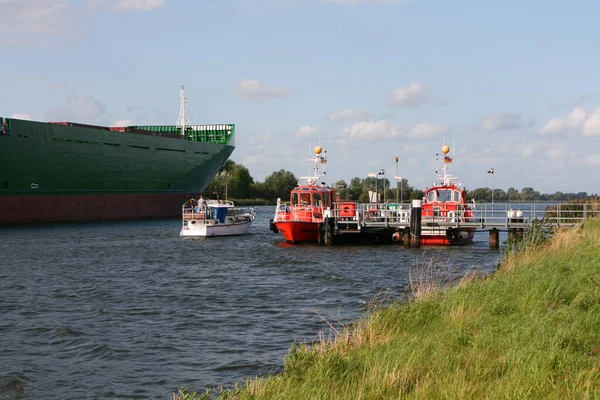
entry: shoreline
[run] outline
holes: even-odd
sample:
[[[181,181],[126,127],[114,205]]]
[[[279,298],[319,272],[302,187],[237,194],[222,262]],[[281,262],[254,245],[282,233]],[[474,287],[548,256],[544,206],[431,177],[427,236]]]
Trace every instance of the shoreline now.
[[[531,244],[506,255],[497,270],[484,276],[466,276],[451,289],[439,287],[409,301],[397,301],[363,317],[336,335],[311,345],[293,344],[284,360],[284,372],[272,376],[252,378],[231,388],[197,395],[183,390],[173,398],[183,400],[218,397],[227,399],[248,398],[372,398],[405,397],[414,398],[465,397],[488,398],[506,397],[533,398],[548,397],[591,398],[600,395],[600,368],[597,364],[600,317],[600,279],[594,273],[600,265],[600,219],[586,221],[581,227],[560,230],[548,242]]]

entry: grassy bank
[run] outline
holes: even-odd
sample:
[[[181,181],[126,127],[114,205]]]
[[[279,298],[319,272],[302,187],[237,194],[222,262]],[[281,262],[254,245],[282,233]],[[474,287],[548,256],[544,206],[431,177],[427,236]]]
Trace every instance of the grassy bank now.
[[[468,277],[453,289],[436,291],[408,302],[399,302],[374,312],[334,337],[311,346],[293,345],[284,362],[285,372],[275,376],[250,380],[233,389],[218,393],[220,399],[290,399],[485,398],[555,398],[600,399],[600,220],[586,221],[584,227],[562,230],[548,242],[509,253],[503,262],[502,268],[489,277],[482,278]]]

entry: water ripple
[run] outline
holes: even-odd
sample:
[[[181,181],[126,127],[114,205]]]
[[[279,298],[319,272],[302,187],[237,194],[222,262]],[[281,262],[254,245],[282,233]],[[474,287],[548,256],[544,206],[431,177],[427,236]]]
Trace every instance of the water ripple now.
[[[178,237],[180,220],[172,220],[0,227],[0,316],[2,355],[0,359],[0,400],[21,398],[166,399],[182,385],[199,392],[254,376],[281,372],[285,354],[293,341],[311,343],[321,330],[329,334],[329,323],[339,327],[362,314],[375,296],[407,297],[408,269],[433,257],[452,267],[456,276],[476,268],[490,272],[498,261],[499,253],[488,249],[485,235],[472,246],[459,249],[433,249],[411,250],[396,246],[341,246],[332,248],[312,245],[288,246],[267,228],[273,208],[259,208],[258,215],[249,235],[235,238],[182,239]]]

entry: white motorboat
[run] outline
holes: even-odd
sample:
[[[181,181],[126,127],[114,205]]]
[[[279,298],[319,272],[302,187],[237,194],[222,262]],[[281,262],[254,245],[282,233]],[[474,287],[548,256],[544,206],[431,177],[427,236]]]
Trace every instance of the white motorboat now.
[[[179,236],[207,237],[216,236],[243,235],[247,233],[252,222],[255,218],[256,214],[253,208],[245,207],[236,207],[232,201],[228,200],[203,200],[189,199],[182,207],[182,228]]]

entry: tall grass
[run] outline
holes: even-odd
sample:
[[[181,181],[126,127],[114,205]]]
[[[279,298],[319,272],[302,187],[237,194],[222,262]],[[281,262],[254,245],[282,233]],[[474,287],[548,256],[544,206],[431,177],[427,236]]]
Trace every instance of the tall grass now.
[[[503,261],[503,267],[487,279],[475,279],[473,274],[452,288],[430,281],[434,276],[433,265],[429,264],[431,271],[413,272],[413,295],[409,302],[395,302],[368,315],[330,337],[323,337],[313,345],[293,344],[284,361],[285,372],[274,376],[250,379],[218,394],[221,399],[383,399],[394,398],[431,399],[446,398],[591,399],[600,398],[600,263],[600,220],[591,220],[582,227],[557,232],[549,241],[513,252]]]

